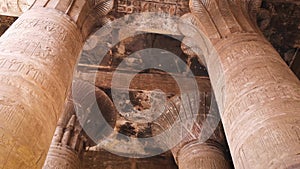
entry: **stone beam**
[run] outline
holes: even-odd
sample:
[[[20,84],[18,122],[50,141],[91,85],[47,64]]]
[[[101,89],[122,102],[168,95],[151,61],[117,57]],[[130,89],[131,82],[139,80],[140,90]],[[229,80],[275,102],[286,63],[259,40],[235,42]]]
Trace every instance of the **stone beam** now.
[[[133,159],[120,156],[111,153],[103,150],[98,150],[100,151],[86,151],[84,154],[82,169],[97,169],[101,168],[112,169],[133,169],[137,168],[148,169],[173,169],[177,167],[172,158],[172,154],[169,152],[157,156],[146,158],[141,158]]]
[[[168,74],[167,74],[166,74],[144,73],[146,74],[137,74],[132,81],[130,86],[130,90],[141,90],[149,91],[157,89],[159,89],[163,91],[168,94],[179,94],[180,92],[176,82],[172,76]],[[96,86],[100,88],[106,89],[110,89],[112,85],[111,85],[114,72],[112,71],[98,71],[96,76],[95,85]],[[208,77],[202,77],[196,76],[195,79],[198,85],[199,91],[202,92],[210,92],[211,90],[210,81]],[[95,81],[94,80],[94,73],[85,73],[79,72],[76,76],[80,79],[91,82]],[[116,89],[127,90],[122,84],[117,84],[115,85]],[[131,76],[127,72],[123,72],[121,76],[125,78]],[[184,79],[187,78],[183,75],[173,75],[180,79]]]
[[[220,111],[222,120],[235,167],[238,168],[255,168],[259,169],[272,168],[296,168],[300,166],[300,158],[299,154],[300,148],[299,140],[300,126],[300,85],[299,81],[282,59],[276,51],[263,36],[257,27],[255,20],[255,13],[260,5],[260,1],[252,0],[190,0],[190,8],[192,13],[181,17],[185,23],[180,26],[182,33],[193,40],[198,46],[204,53],[205,60]],[[192,25],[193,28],[204,33],[206,41],[203,44],[203,39],[192,39],[199,36],[196,31],[192,31],[186,25],[188,24]],[[208,43],[214,47],[214,51],[207,51],[205,47]]]

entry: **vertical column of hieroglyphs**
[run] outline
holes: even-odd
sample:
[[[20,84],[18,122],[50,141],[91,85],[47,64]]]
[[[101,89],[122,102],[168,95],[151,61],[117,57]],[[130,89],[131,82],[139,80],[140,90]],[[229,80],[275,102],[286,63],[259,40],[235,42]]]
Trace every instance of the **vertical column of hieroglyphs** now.
[[[66,16],[53,9],[43,9],[41,8],[28,11],[19,18],[0,39],[0,117],[0,168],[40,168],[43,163],[55,128],[56,122],[62,109],[66,93],[70,84],[72,77],[73,69],[82,44],[82,39],[81,34],[76,25]]]
[[[300,166],[300,85],[299,81],[289,69],[276,51],[264,38],[258,30],[255,24],[254,15],[260,4],[258,0],[251,0],[247,1],[239,0],[191,0],[190,3],[192,14],[188,14],[183,17],[184,20],[191,23],[204,33],[216,49],[216,53],[212,52],[206,53],[205,59],[221,113],[222,120],[232,156],[236,168],[255,168],[259,169],[272,168],[296,168]],[[181,28],[182,32],[186,35],[191,37],[191,32],[186,32],[185,28]],[[197,46],[201,48],[204,46]]]

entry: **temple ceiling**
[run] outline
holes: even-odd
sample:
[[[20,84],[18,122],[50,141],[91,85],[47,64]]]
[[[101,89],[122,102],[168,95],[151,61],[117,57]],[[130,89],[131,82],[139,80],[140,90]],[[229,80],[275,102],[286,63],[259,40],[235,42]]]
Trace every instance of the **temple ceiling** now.
[[[264,0],[261,8],[257,16],[258,25],[267,39],[268,39],[280,54],[287,64],[300,79],[300,36],[299,32],[300,28],[300,4],[299,0]],[[104,70],[102,76],[103,77],[111,78],[111,73],[116,66],[120,63],[122,59],[136,51],[146,48],[150,48],[158,47],[166,49],[173,52],[179,56],[186,62],[189,62],[189,65],[194,74],[200,77],[208,76],[205,67],[201,65],[197,59],[188,60],[189,58],[180,50],[180,42],[165,36],[153,33],[147,34],[127,39],[111,49],[110,53],[107,54],[100,67],[96,67],[88,66],[97,63],[97,58],[88,57],[81,61],[83,63],[82,70],[82,79],[90,77],[84,73],[89,72],[85,69]],[[161,11],[169,13],[176,16],[181,16],[189,11],[187,0],[177,0],[176,3],[171,0],[165,0],[164,3],[157,3],[157,1],[131,0],[116,0],[114,8],[110,14],[112,18],[119,18],[127,14],[139,12],[146,12]],[[124,135],[132,137],[145,137],[152,136],[148,124],[135,124],[120,117],[119,119],[117,130]],[[135,91],[131,93],[132,100],[143,100],[142,103],[136,102],[135,106],[139,109],[147,109],[149,106],[147,93]],[[0,35],[4,33],[7,28],[17,19],[16,17],[0,15]],[[168,76],[160,72],[154,72],[157,70],[148,70],[148,74],[143,77],[137,77],[134,84],[139,88],[141,83],[139,83],[140,79],[149,79],[157,73],[161,76]],[[109,83],[99,80],[98,86],[108,93],[110,88]],[[97,159],[97,157],[91,158],[96,155],[92,151],[92,154],[86,157],[86,161],[91,161]],[[204,86],[207,91],[203,91],[203,98],[210,89],[209,81],[206,79],[208,84]],[[176,86],[169,88],[165,90],[173,90],[166,93],[176,93]],[[127,64],[142,64],[138,61],[134,61]],[[163,155],[159,158],[170,158],[170,154],[165,156]],[[172,81],[172,78],[165,77],[163,78]],[[132,163],[125,160],[130,166]],[[100,158],[104,154],[98,154]],[[122,114],[126,116],[127,111]],[[166,41],[169,43],[160,43]],[[142,82],[146,84],[151,82]],[[110,155],[104,157],[110,158]],[[148,90],[152,90],[150,86]],[[122,137],[119,141],[122,142]],[[119,147],[117,148],[122,150],[123,149]]]

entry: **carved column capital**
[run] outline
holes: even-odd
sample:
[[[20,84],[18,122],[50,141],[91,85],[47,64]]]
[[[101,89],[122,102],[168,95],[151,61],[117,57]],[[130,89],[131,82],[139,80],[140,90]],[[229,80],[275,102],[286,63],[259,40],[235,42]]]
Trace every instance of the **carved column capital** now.
[[[84,145],[87,140],[85,136],[82,131],[82,128],[79,123],[74,113],[73,115],[71,114],[75,112],[70,112],[66,113],[61,117],[60,121],[68,120],[67,124],[58,124],[51,145],[43,168],[46,169],[64,168],[69,169],[80,169],[80,157],[84,149]],[[71,117],[66,117],[71,115]]]
[[[113,0],[38,0],[32,5],[31,9],[38,8],[50,8],[55,9],[61,12],[70,17],[71,20],[73,20],[81,31],[84,39],[92,32],[94,28],[100,25],[105,21],[102,20],[105,20],[107,14],[112,10],[113,6]]]
[[[31,10],[43,8],[50,10],[53,9],[60,12],[60,14],[64,15],[70,19],[71,21],[75,22],[78,27],[81,31],[83,35],[84,40],[93,30],[95,28],[103,25],[110,21],[107,15],[113,8],[114,0],[4,0],[1,2],[0,0],[0,14],[2,15],[17,16],[21,15],[28,10]]]
[[[99,132],[98,134],[102,132],[103,136],[111,134],[107,132],[104,135],[105,126],[101,124],[100,125],[94,124],[90,119],[95,118],[90,111],[93,111],[95,106],[104,111],[101,112],[105,119],[111,126],[115,126],[117,112],[112,103],[110,99],[102,90],[98,89],[94,90],[95,86],[87,82],[82,81],[77,79],[78,80],[73,81],[72,88],[74,88],[70,92],[64,108],[64,111],[58,122],[52,141],[43,169],[54,169],[58,168],[69,169],[79,169],[83,153],[87,144],[94,144],[93,138],[89,138],[91,133],[90,128],[85,126],[90,122],[94,125],[92,131]],[[97,97],[96,102],[93,102],[93,97]],[[84,112],[83,114],[78,112]]]
[[[191,12],[183,16],[182,19],[200,30],[214,43],[218,42],[219,40],[228,38],[234,34],[245,33],[260,33],[255,21],[256,19],[256,12],[259,8],[262,0],[190,0],[189,4]],[[191,37],[188,32],[182,31],[187,37]]]

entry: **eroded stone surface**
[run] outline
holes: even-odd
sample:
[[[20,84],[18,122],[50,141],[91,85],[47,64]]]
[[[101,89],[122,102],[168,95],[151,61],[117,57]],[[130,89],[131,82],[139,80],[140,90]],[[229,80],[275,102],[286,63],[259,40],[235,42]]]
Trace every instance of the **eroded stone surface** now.
[[[273,47],[267,42],[258,30],[253,19],[253,15],[256,10],[258,5],[257,1],[224,1],[212,0],[204,2],[197,0],[192,0],[190,4],[192,15],[186,15],[184,18],[194,25],[200,30],[203,31],[216,50],[204,56],[206,62],[212,85],[215,91],[225,131],[235,166],[238,168],[282,168],[299,165],[299,157],[297,154],[300,148],[298,134],[291,134],[299,132],[299,92],[300,86],[299,81],[280,57]],[[184,32],[189,37],[191,37],[191,32]],[[279,155],[279,152],[285,152],[284,155]],[[208,13],[202,11],[206,9]],[[226,15],[229,11],[231,15]],[[255,158],[255,164],[252,162]],[[184,31],[188,29],[180,29]]]
[[[54,1],[36,1],[32,9],[23,14],[5,33],[0,40],[1,97],[0,100],[1,122],[2,126],[0,130],[1,137],[0,162],[1,168],[41,168],[45,158],[57,120],[62,111],[64,101],[72,79],[73,69],[80,51],[83,45],[83,39],[90,32],[85,30],[86,26],[82,29],[86,17],[89,13],[88,1],[78,0],[65,4],[64,1]],[[75,4],[78,8],[72,8]],[[95,23],[89,20],[88,22]]]
[[[72,71],[82,44],[81,34],[75,25],[66,17],[55,11],[50,10],[41,10],[37,9],[26,13],[19,18],[1,38],[0,42],[1,82],[1,123],[3,127],[0,133],[6,139],[1,141],[0,160],[1,167],[6,168],[39,168],[43,163],[56,123],[57,118],[61,112],[65,98],[65,94],[69,87],[72,75]],[[51,15],[45,21],[44,17],[47,14]]]
[[[288,92],[285,91],[289,91],[291,89],[292,93],[294,93],[291,88],[293,87],[279,86],[272,87],[268,88],[262,88],[262,90],[259,90],[259,93],[265,91],[263,90],[270,91],[274,91],[273,89],[278,87],[278,88],[277,92],[274,92],[271,96],[268,94],[265,95],[264,98],[268,98],[271,100],[275,98],[275,102],[272,103],[275,104],[279,104],[281,103],[281,99],[276,99],[278,95],[282,97],[280,98],[285,98],[288,93]],[[268,74],[269,68],[260,67],[258,66],[254,66],[253,69],[250,68],[242,71],[243,74],[241,75],[242,77],[239,77],[234,80],[233,85],[235,85],[235,83],[240,83],[245,84],[246,82],[245,81],[249,82],[253,79],[244,79],[243,77],[251,72],[256,69],[253,74],[259,75],[259,77],[264,79],[265,78],[264,74]],[[243,106],[249,107],[249,104],[251,108],[254,105],[250,105],[253,103],[254,104],[253,100],[257,100],[261,101],[260,99],[262,98],[260,94],[257,98],[254,91],[253,95],[247,94],[246,96],[242,96],[242,98],[249,100],[249,103],[245,103],[239,100],[236,100],[235,103],[231,103],[235,106],[228,106],[232,108],[237,108],[239,111],[243,109]],[[268,136],[272,136],[270,140],[265,141],[261,139],[261,141],[257,144],[264,143],[262,144],[266,144],[269,142],[277,141],[281,143],[286,140],[276,140],[277,136],[272,130],[267,130],[265,129],[269,127],[267,126],[262,129]],[[294,108],[294,104],[287,104],[287,106],[283,108],[278,107],[272,108],[274,109],[264,110],[262,109],[258,114],[258,116],[264,114],[268,114],[268,112],[275,112],[279,110],[281,111],[279,112],[286,112],[285,108],[286,110],[290,109],[290,106]],[[250,52],[247,54],[251,55],[256,53],[252,52],[257,50],[255,49],[260,47],[258,46],[253,46],[253,44],[249,44],[245,43],[246,46],[250,46],[247,50],[242,52]],[[262,29],[266,29],[267,31],[264,32],[268,32],[268,30],[274,30],[271,28],[274,26],[266,26],[268,21],[265,21],[260,25],[261,30]],[[273,76],[276,78],[278,83],[285,82],[284,73],[283,73],[281,77],[279,77]],[[244,158],[246,158],[242,156],[250,155],[246,153],[244,149],[240,149],[242,150],[239,150],[239,155]],[[228,81],[232,78],[234,79],[234,77],[240,73],[239,70],[235,70],[237,71],[231,75]],[[245,123],[245,127],[244,125],[245,130],[249,128],[249,126],[252,127],[252,121],[251,124],[249,124]],[[237,46],[233,52],[234,53],[241,51],[242,49],[238,47]],[[232,117],[228,118],[231,119],[230,122],[234,119],[239,119],[239,115],[238,117]],[[234,137],[239,137],[241,133],[237,130],[237,132],[233,134],[239,135]],[[279,38],[272,38],[273,35],[277,33],[271,32],[272,36],[270,36],[270,39],[277,39]],[[268,20],[268,14],[262,16],[266,20]],[[281,61],[279,61],[269,60],[270,62],[274,62],[278,63]],[[276,74],[281,72],[281,69],[276,70]],[[290,58],[289,55],[288,51],[286,52],[287,58]],[[224,50],[227,54],[231,52],[227,50],[228,49]],[[273,165],[277,165],[277,161],[275,160]],[[255,147],[257,142],[256,141],[254,145],[249,145]],[[233,91],[234,93],[234,88],[227,91]],[[230,97],[228,98],[225,99],[231,100],[232,98]],[[127,12],[121,11],[119,12],[121,13],[125,13]],[[121,49],[119,53],[124,53]],[[275,52],[271,50],[267,50],[267,51],[271,51],[271,53]],[[266,49],[270,48],[267,44]],[[287,99],[284,103],[289,102]],[[263,84],[263,80],[259,82]],[[282,93],[278,93],[279,91],[283,91]],[[295,105],[299,102],[295,101]],[[271,145],[270,149],[274,149]],[[298,125],[298,124],[295,120],[295,124]],[[232,56],[233,60],[236,58]],[[276,67],[277,64],[272,65]],[[297,133],[297,128],[295,129],[296,133]],[[139,11],[138,7],[133,9],[138,9]],[[228,44],[231,44],[230,40]],[[294,53],[295,51],[291,52],[289,53]],[[245,57],[249,56],[245,54]],[[277,54],[275,54],[277,58],[278,58]],[[266,103],[264,102],[260,102],[264,104]],[[246,149],[246,152],[250,150]],[[283,64],[280,63],[281,67]],[[245,119],[249,117],[244,117]],[[262,45],[265,47],[263,44],[259,44]],[[282,43],[281,39],[280,42],[281,43]],[[284,66],[282,68],[286,69],[284,67]],[[239,121],[241,122],[243,119]],[[279,154],[282,152],[278,152]],[[272,106],[271,102],[270,105]],[[225,54],[224,57],[226,57]],[[264,136],[261,137],[264,138]],[[293,10],[292,8],[291,11]],[[282,23],[284,22],[279,22]],[[287,44],[289,43],[284,43]],[[254,63],[254,58],[253,61]],[[269,93],[271,92],[266,92]],[[265,152],[260,152],[263,153]],[[287,166],[282,166],[285,167]]]

